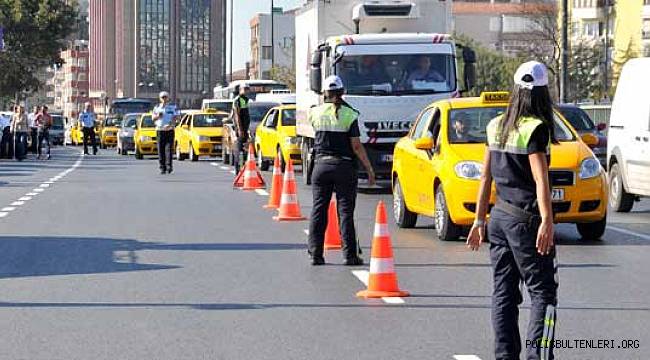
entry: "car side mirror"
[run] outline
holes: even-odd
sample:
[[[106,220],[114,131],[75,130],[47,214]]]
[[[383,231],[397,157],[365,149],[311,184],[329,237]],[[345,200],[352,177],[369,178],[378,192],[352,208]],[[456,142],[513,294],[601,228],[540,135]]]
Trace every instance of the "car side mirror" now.
[[[605,123],[599,123],[596,128],[599,131],[603,131],[607,128],[607,124]]]
[[[310,70],[309,74],[310,80],[310,89],[314,92],[318,94],[322,94],[322,70],[321,68],[322,54],[319,48],[313,52],[310,64]]]
[[[426,137],[422,137],[424,138],[420,138],[415,141],[415,145],[416,149],[423,150],[432,150],[434,147],[434,143],[433,139]]]
[[[591,148],[592,148],[598,145],[599,144],[599,140],[597,136],[593,134],[589,133],[586,133],[581,136],[582,141]]]

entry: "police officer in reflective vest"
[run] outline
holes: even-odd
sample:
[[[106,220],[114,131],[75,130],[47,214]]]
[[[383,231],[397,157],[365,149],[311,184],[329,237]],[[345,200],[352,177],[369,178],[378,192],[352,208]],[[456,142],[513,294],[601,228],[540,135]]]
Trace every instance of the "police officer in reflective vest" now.
[[[171,174],[173,170],[172,154],[174,150],[174,129],[177,117],[181,115],[176,105],[170,103],[169,93],[164,91],[159,94],[160,102],[153,110],[153,118],[155,122],[157,133],[157,148],[159,160],[160,174]]]
[[[336,195],[342,240],[342,247],[346,266],[362,265],[364,260],[360,259],[353,216],[355,208],[358,180],[357,159],[362,163],[368,174],[369,185],[375,185],[375,175],[364,148],[359,139],[360,134],[357,120],[359,113],[343,101],[344,87],[339,76],[329,76],[324,83],[325,103],[310,110],[309,118],[315,132],[315,142],[314,147],[315,163],[312,175],[313,204],[309,234],[309,252],[313,265],[321,265],[325,263],[323,255],[324,237],[328,220],[328,207],[334,191]]]
[[[488,148],[486,152],[477,204],[476,218],[468,236],[467,246],[475,251],[486,238],[486,220],[492,180],[496,183],[497,201],[490,214],[490,219],[487,229],[494,280],[492,318],[495,335],[495,356],[497,360],[519,359],[521,343],[518,325],[518,306],[522,301],[519,284],[524,281],[532,302],[526,344],[526,359],[553,359],[553,344],[558,281],[555,257],[553,218],[549,180],[550,144],[555,142],[553,106],[548,87],[548,77],[546,67],[537,61],[521,64],[515,75],[515,86],[507,109],[503,115],[492,120],[487,127]]]
[[[242,84],[239,88],[239,93],[233,102],[233,113],[235,129],[237,137],[235,145],[235,151],[233,160],[235,164],[235,170],[237,174],[240,169],[240,155],[244,149],[244,145],[249,141],[250,116],[249,111],[248,84]]]

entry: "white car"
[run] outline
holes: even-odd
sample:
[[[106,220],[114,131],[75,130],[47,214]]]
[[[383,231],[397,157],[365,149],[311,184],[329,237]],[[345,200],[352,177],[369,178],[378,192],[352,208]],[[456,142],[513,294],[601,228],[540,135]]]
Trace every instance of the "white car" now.
[[[648,87],[650,83],[650,58],[638,58],[627,61],[623,69],[618,84],[612,107],[609,126],[607,155],[610,183],[610,204],[613,210],[620,212],[628,212],[632,209],[634,202],[642,196],[650,196],[650,99]]]

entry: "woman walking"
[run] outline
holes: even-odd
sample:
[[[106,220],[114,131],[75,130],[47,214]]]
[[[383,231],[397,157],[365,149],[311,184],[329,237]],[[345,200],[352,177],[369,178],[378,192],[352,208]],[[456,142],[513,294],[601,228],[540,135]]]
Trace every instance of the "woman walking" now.
[[[478,198],[476,218],[466,242],[470,249],[477,250],[486,237],[486,220],[492,180],[496,183],[497,201],[491,213],[487,228],[494,281],[492,318],[495,335],[495,357],[499,360],[519,359],[521,342],[518,325],[519,304],[523,301],[519,285],[524,280],[532,302],[526,347],[526,359],[553,359],[552,345],[554,336],[555,312],[558,284],[556,275],[553,218],[548,172],[551,142],[555,144],[553,107],[548,88],[547,68],[539,62],[527,62],[520,66],[514,77],[515,85],[506,112],[489,123],[487,129],[489,151],[486,152]]]
[[[29,131],[29,127],[27,115],[24,107],[19,105],[15,107],[15,112],[12,118],[11,127],[11,131],[14,136],[14,151],[15,157],[18,161],[22,161],[26,157],[27,149],[27,139]]]

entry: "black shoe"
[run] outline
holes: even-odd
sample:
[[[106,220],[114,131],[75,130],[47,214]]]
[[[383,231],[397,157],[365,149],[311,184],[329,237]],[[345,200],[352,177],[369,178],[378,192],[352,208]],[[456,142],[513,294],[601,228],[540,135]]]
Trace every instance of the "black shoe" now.
[[[325,263],[325,259],[322,257],[312,257],[311,260],[311,265],[316,266],[324,265]]]
[[[173,172],[173,168],[169,168],[167,171],[168,174],[171,174]]]
[[[360,266],[364,264],[364,262],[362,258],[358,257],[353,257],[355,258],[349,258],[345,260],[344,265],[347,266]]]
[[[51,155],[48,154],[47,156],[47,160],[51,160]]]
[[[167,173],[166,169],[160,169],[160,174],[163,175]]]

